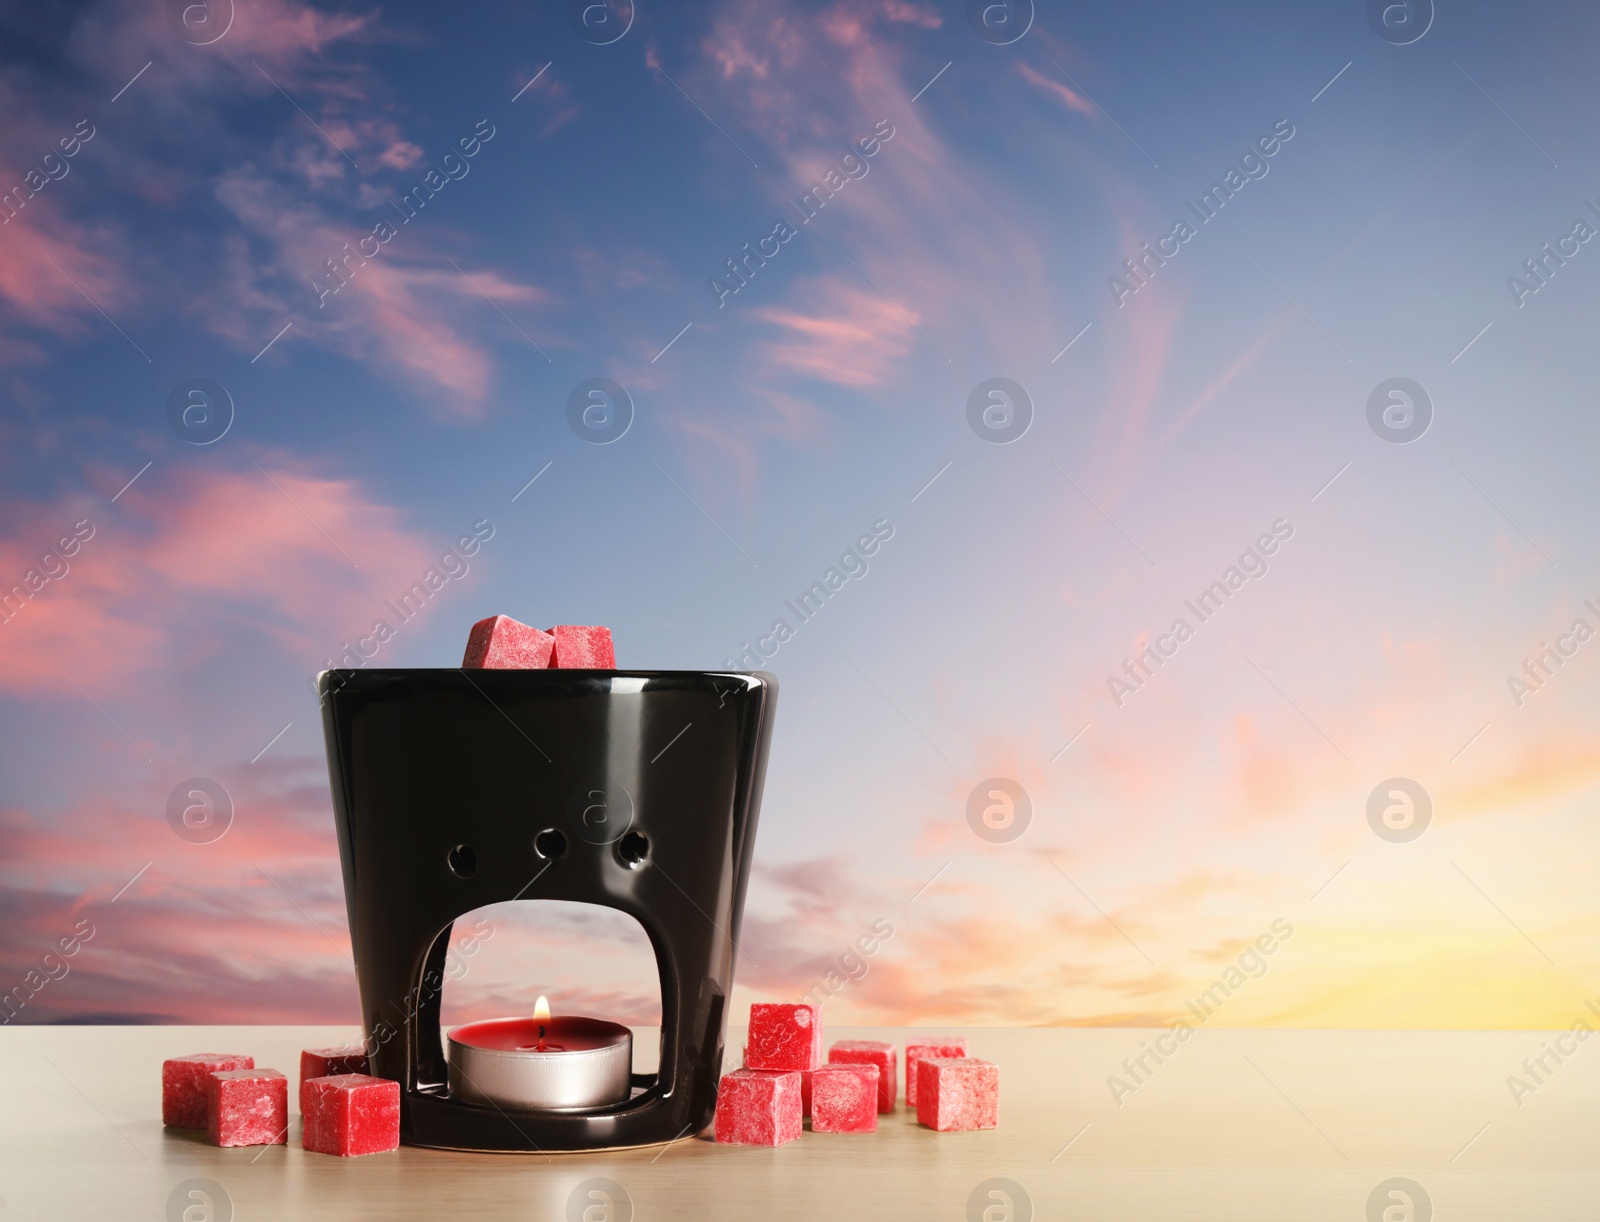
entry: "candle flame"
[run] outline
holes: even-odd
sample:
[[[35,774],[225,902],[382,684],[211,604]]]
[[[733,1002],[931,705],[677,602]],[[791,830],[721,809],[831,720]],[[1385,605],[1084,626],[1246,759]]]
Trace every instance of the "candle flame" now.
[[[537,999],[534,1011],[534,1021],[537,1026],[537,1039],[536,1050],[542,1052],[546,1051],[546,1036],[547,1026],[550,1020],[550,1009],[546,996],[540,995]]]

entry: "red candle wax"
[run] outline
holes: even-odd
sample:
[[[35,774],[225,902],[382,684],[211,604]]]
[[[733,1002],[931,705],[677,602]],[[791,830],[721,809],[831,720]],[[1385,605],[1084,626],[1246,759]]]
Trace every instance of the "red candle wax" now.
[[[577,1053],[611,1047],[628,1039],[631,1034],[627,1028],[607,1021],[580,1016],[561,1015],[541,1020],[523,1017],[480,1020],[453,1029],[449,1035],[457,1042],[490,1051],[517,1052]]]

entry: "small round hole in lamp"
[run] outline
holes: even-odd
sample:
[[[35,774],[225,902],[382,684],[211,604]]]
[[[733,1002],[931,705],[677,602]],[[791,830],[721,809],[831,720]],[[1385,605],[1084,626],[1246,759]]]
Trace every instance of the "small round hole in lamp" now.
[[[447,863],[452,872],[462,878],[472,877],[477,868],[477,860],[475,851],[468,845],[457,845],[448,852]]]
[[[567,849],[567,838],[561,831],[552,828],[544,830],[535,837],[534,844],[535,851],[541,858],[552,861],[564,855]]]
[[[617,849],[619,859],[630,869],[637,868],[648,859],[650,850],[649,839],[643,834],[636,831],[629,831],[619,839]]]

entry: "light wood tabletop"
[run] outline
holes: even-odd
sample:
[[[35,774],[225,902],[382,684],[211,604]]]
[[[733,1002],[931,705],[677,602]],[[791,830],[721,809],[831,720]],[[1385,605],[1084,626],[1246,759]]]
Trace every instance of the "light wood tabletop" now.
[[[919,1127],[902,1103],[874,1135],[812,1134],[777,1149],[720,1146],[702,1135],[648,1150],[572,1155],[471,1155],[412,1148],[350,1160],[305,1153],[293,1117],[287,1146],[215,1149],[196,1132],[161,1127],[160,1064],[168,1056],[200,1051],[245,1052],[295,1078],[300,1049],[349,1041],[354,1030],[328,1027],[57,1027],[0,1030],[0,1219],[49,1218],[295,1219],[453,1217],[577,1220],[889,1218],[1026,1222],[1027,1218],[1453,1220],[1594,1218],[1600,1185],[1600,1048],[1568,1038],[1558,1064],[1556,1034],[1535,1032],[1341,1032],[1202,1029],[1159,1063],[1144,1050],[1164,1032],[1145,1029],[829,1029],[828,1040],[966,1033],[973,1053],[1001,1065],[1000,1128],[991,1132],[938,1133]],[[1122,1064],[1146,1053],[1137,1083]],[[1512,1095],[1512,1074],[1533,1088]],[[1112,1074],[1132,1088],[1113,1093]]]

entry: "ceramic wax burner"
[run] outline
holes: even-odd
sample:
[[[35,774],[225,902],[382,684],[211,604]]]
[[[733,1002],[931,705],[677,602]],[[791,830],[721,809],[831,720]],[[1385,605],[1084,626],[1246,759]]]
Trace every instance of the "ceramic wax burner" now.
[[[585,1150],[669,1142],[713,1119],[726,1018],[778,684],[769,673],[439,669],[328,671],[319,678],[336,824],[371,1072],[401,1083],[401,1139],[413,1145],[482,1151]],[[651,940],[660,972],[662,1019],[659,1070],[637,1075],[598,1093],[538,1096],[556,1107],[506,1101],[523,1066],[488,1083],[472,1078],[457,1043],[476,1044],[474,1068],[489,1064],[482,1054],[528,1048],[530,1042],[495,1030],[471,1039],[453,1031],[451,1061],[441,1042],[439,995],[454,920],[482,906],[519,899],[553,899],[609,906],[636,918]]]

